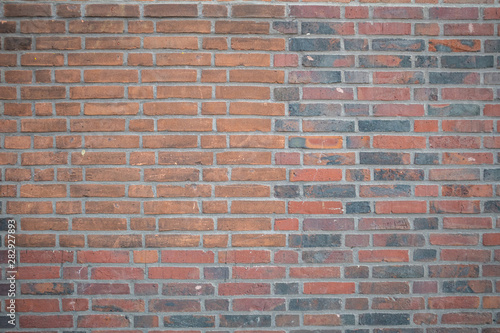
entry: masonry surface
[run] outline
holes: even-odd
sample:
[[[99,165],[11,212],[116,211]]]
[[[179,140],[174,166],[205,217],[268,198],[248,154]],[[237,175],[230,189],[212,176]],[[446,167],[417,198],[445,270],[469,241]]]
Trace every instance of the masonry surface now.
[[[7,296],[7,218],[16,219],[17,280],[16,327],[7,323],[5,296],[0,312],[0,326],[4,332],[61,332],[139,333],[152,332],[345,333],[499,333],[500,307],[499,157],[500,75],[499,5],[494,0],[396,0],[389,3],[372,0],[315,3],[303,0],[294,2],[173,2],[28,2],[5,1],[1,5],[0,167],[1,295]]]

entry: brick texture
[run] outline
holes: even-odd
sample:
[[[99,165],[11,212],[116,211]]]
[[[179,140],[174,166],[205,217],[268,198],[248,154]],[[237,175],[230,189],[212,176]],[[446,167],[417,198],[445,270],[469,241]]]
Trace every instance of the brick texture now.
[[[1,213],[0,292],[4,300],[8,289],[6,237],[8,217],[17,219],[17,326],[9,326],[5,301],[0,309],[0,329],[4,332],[64,332],[317,333],[499,333],[500,312],[500,199],[500,136],[500,11],[497,0],[436,0],[156,1],[60,1],[51,2],[5,1],[0,4],[0,103],[0,209]]]

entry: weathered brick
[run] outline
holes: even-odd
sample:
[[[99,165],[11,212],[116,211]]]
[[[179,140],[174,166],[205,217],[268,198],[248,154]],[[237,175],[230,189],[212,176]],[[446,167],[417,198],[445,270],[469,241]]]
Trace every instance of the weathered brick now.
[[[425,45],[424,40],[392,39],[374,39],[372,42],[372,46],[373,50],[380,51],[409,51],[418,52],[424,50]]]
[[[405,120],[361,120],[357,123],[361,132],[408,132],[410,129],[410,125],[409,121]]]
[[[308,67],[354,67],[354,63],[355,61],[354,56],[334,55],[305,55],[302,59],[303,66]]]

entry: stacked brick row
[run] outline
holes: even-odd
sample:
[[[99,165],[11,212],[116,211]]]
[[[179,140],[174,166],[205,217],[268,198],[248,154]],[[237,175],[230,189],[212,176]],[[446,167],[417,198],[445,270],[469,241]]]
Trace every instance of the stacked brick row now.
[[[9,326],[5,302],[0,311],[0,326],[7,332],[193,332],[492,333],[499,333],[500,307],[499,157],[500,75],[500,9],[495,1],[360,1],[331,3],[289,2],[56,2],[4,2],[1,6],[0,166],[1,242],[2,279],[7,276],[6,234],[9,216],[17,220],[17,326]],[[7,281],[0,288],[6,296]]]

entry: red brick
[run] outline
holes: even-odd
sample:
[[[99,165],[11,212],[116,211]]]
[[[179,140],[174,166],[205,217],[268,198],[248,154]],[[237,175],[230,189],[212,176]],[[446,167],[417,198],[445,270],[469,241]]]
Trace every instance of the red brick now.
[[[196,4],[161,4],[154,4],[150,5],[144,5],[144,15],[147,17],[198,17],[198,12]]]
[[[83,328],[108,327],[113,327],[111,328],[120,327],[127,327],[130,325],[129,318],[124,315],[80,315],[77,319],[77,326]]]
[[[85,15],[88,17],[139,17],[140,13],[139,12],[139,5],[115,4],[110,5],[106,4],[91,4],[85,6]]]
[[[208,17],[227,17],[228,10],[226,6],[225,5],[215,4],[204,4],[202,14],[203,12],[203,16]]]
[[[91,271],[91,278],[95,280],[139,280],[144,278],[144,268],[122,267],[94,267]]]
[[[373,18],[378,19],[423,19],[423,14],[421,8],[411,7],[376,7],[374,10]]]
[[[360,250],[358,254],[360,262],[409,262],[409,257],[408,250]]]
[[[360,294],[377,294],[381,295],[388,294],[409,294],[409,286],[408,282],[360,282]]]
[[[269,34],[269,22],[244,21],[225,21],[219,20],[215,22],[215,33],[222,34]]]
[[[32,20],[28,21],[21,21],[21,33],[30,34],[45,34],[64,33],[66,30],[65,26],[65,22],[61,20]]]
[[[467,249],[467,251],[460,249],[441,249],[441,260],[446,261],[450,261],[473,262],[481,262],[485,263],[490,261],[491,252],[489,250],[485,250]]]
[[[342,169],[296,169],[294,170],[290,170],[290,181],[338,181],[342,179]]]
[[[284,71],[253,70],[232,70],[229,72],[230,76],[229,82],[240,82],[263,83],[284,83]]]
[[[270,252],[263,250],[233,250],[231,251],[224,251],[219,253],[219,263],[270,263]]]
[[[21,220],[23,224],[23,230],[68,230],[68,220],[65,218],[25,218]],[[46,252],[42,251],[37,252],[33,251],[28,252],[21,252],[22,261],[31,262],[69,262],[73,262],[73,253],[65,251],[50,251]]]
[[[438,24],[436,23],[415,23],[415,35],[420,36],[438,36],[440,32],[440,28]]]
[[[288,213],[291,214],[343,214],[343,208],[341,202],[329,201],[316,202],[306,201],[300,202],[294,201],[290,201],[288,205]]]
[[[244,299],[235,299],[233,302],[233,307],[234,311],[268,311],[279,310],[285,307],[285,299],[275,298],[266,299],[258,298],[248,298]]]
[[[123,65],[123,53],[70,53],[68,56],[68,65],[71,66],[118,66]],[[93,72],[97,74],[99,73]]]
[[[274,59],[274,66],[277,67],[297,67],[298,65],[298,56],[295,54],[275,54]]]
[[[4,15],[7,17],[48,17],[52,16],[52,4],[10,4],[8,3],[3,5],[4,11]]]
[[[234,214],[270,214],[274,213],[283,214],[285,211],[285,207],[284,202],[280,201],[233,201],[231,207],[231,212]]]
[[[152,66],[153,64],[153,59],[152,54],[148,53],[132,53],[128,55],[128,65],[133,66]]]
[[[428,305],[430,309],[461,309],[478,308],[479,306],[480,298],[476,296],[450,296],[446,297],[430,297],[428,301]]]
[[[362,88],[358,88],[358,98],[361,100],[366,100],[389,101],[393,101],[410,100],[410,92],[409,88],[388,88],[372,87],[374,88],[367,87]]]
[[[59,312],[59,304],[58,300],[54,299],[27,299],[25,300],[21,299],[16,302],[16,310],[20,312]]]
[[[249,18],[268,18],[285,17],[285,6],[279,5],[267,5],[245,4],[237,4],[232,6],[232,17]]]
[[[219,283],[219,295],[263,295],[270,294],[270,285],[267,283]]]
[[[80,17],[81,15],[81,6],[78,4],[60,4],[56,6],[57,10],[57,16],[62,17]]]
[[[450,214],[476,214],[480,212],[479,201],[475,201],[457,200],[453,201],[450,200],[446,201],[430,201],[430,213],[434,214],[439,213]]]
[[[128,32],[131,33],[138,33],[136,34],[143,33],[153,33],[154,31],[154,23],[155,22],[143,20],[145,21],[128,21]]]
[[[184,50],[182,49],[197,50],[198,48],[198,37],[144,37],[144,41],[143,41],[145,49],[179,49]]]
[[[290,16],[294,17],[307,18],[340,18],[340,7],[332,6],[310,5],[305,6],[297,5],[291,5],[290,8]],[[351,8],[350,6],[345,8]]]
[[[377,214],[422,214],[427,212],[427,201],[391,201],[389,202],[375,202],[375,210]]]
[[[429,15],[431,19],[448,20],[471,20],[478,19],[478,8],[469,7],[455,8],[439,7],[435,7],[429,9]]]
[[[226,54],[219,53],[215,55],[215,66],[233,67],[240,66],[270,67],[270,55],[266,54],[251,53],[245,54],[236,53]]]
[[[254,87],[246,86],[248,87],[241,86],[235,87],[231,86],[217,86],[216,89],[216,98],[221,99],[263,99],[265,100],[270,98],[270,89],[267,87]]]
[[[369,16],[369,8],[365,6],[346,6],[345,9],[345,18],[348,19],[359,19],[368,18]]]
[[[198,203],[194,201],[149,201],[144,203],[144,210],[145,214],[195,214],[199,213]]]
[[[148,274],[149,279],[181,279],[186,280],[199,279],[199,269],[195,267],[151,267],[149,270],[149,276]]]

